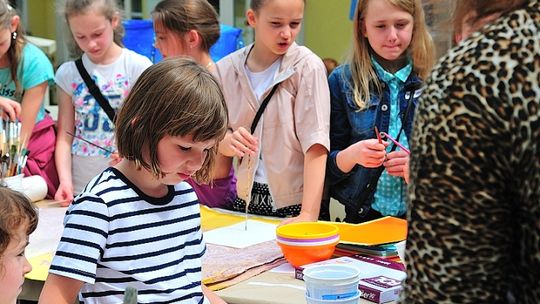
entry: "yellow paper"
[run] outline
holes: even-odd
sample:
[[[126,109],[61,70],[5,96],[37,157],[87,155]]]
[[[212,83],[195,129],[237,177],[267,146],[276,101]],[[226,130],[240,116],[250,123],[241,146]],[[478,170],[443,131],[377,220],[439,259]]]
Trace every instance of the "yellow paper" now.
[[[201,223],[203,231],[208,231],[214,229],[228,226],[239,223],[245,221],[245,218],[243,214],[231,214],[223,212],[218,211],[210,208],[206,206],[201,205]],[[254,215],[249,217],[251,219],[269,223],[279,224],[280,220],[268,219],[258,217]]]
[[[388,216],[368,222],[358,224],[340,223],[333,223],[340,229],[340,242],[361,245],[373,245],[398,242],[406,239],[407,235],[407,221],[403,219]]]
[[[53,258],[53,253],[47,253],[29,259],[29,262],[32,266],[32,271],[25,276],[28,279],[39,281],[45,281],[47,277],[49,268]]]

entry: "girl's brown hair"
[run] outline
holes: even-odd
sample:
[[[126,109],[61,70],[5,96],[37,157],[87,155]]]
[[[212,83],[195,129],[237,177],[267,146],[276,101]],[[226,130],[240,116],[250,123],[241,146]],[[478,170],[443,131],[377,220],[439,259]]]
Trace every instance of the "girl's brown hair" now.
[[[157,144],[164,136],[182,136],[191,135],[194,141],[221,140],[225,135],[227,128],[227,111],[225,101],[220,88],[214,77],[204,68],[191,59],[180,57],[173,57],[164,60],[146,69],[137,80],[119,112],[116,124],[116,134],[118,151],[121,156],[152,172],[157,177],[163,176],[157,157]],[[211,148],[200,170],[196,172],[194,177],[197,182],[204,183],[211,181],[210,170],[213,166],[217,151],[217,145]]]
[[[63,12],[66,23],[69,25],[69,18],[78,15],[84,14],[93,9],[100,13],[108,20],[112,22],[114,17],[118,16],[119,20],[118,24],[114,30],[114,43],[122,47],[124,46],[122,41],[124,33],[124,29],[121,20],[122,13],[115,0],[66,0],[65,6]],[[70,51],[74,57],[80,57],[84,52],[79,48],[77,44],[73,39],[72,35],[70,35]]]
[[[155,25],[161,26],[170,31],[180,34],[184,34],[191,30],[195,30],[200,34],[202,42],[201,47],[202,51],[208,52],[210,48],[214,45],[219,38],[220,34],[220,29],[218,15],[212,5],[206,0],[163,0],[156,5],[152,13]]]
[[[0,186],[0,259],[8,246],[17,229],[22,226],[26,228],[26,235],[29,235],[36,229],[38,221],[38,215],[36,210],[27,197],[18,192],[2,186]]]
[[[466,21],[471,22],[471,25],[488,16],[495,14],[501,15],[514,10],[525,6],[528,2],[528,0],[478,0],[474,1],[468,0],[458,0],[455,2],[454,21],[454,28],[455,32],[461,32],[463,19],[473,11],[472,19]]]
[[[412,60],[413,65],[413,69],[420,77],[425,79],[431,70],[435,60],[435,51],[433,42],[425,23],[424,11],[421,0],[358,0],[357,8],[354,16],[353,43],[353,49],[349,61],[352,74],[352,87],[354,94],[354,99],[359,109],[365,108],[370,98],[370,88],[373,84],[375,89],[380,91],[381,87],[377,76],[371,62],[371,48],[368,41],[364,36],[362,32],[362,23],[364,19],[364,14],[370,1],[387,1],[392,5],[412,15],[413,19],[413,33],[411,42],[408,51]]]
[[[24,31],[20,21],[14,33],[12,33],[11,40],[11,44],[7,52],[8,59],[10,64],[9,67],[11,73],[11,77],[15,84],[16,89],[15,96],[17,99],[21,97],[23,89],[18,79],[22,75],[18,75],[18,67],[22,60],[22,54],[24,46],[26,42]],[[17,16],[16,10],[9,5],[6,0],[0,0],[0,29],[11,29],[13,17]],[[14,35],[16,39],[13,39]]]
[[[259,12],[259,11],[264,5],[268,0],[251,0],[250,3],[250,9],[254,11],[255,12]],[[306,1],[306,0],[303,0],[305,5]]]

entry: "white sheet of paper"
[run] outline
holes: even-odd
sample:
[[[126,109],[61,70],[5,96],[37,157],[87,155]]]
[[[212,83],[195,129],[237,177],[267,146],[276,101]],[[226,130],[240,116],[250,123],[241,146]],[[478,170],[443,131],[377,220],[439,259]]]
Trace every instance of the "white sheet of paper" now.
[[[63,232],[63,220],[67,207],[63,208],[39,208],[39,219],[37,229],[29,236],[29,244],[25,251],[25,255],[30,258],[47,253],[54,253],[56,250]]]
[[[295,271],[295,268],[289,263],[284,263],[268,271],[270,272],[281,273],[285,273],[294,275]]]
[[[247,227],[247,232],[245,229],[245,222],[243,221],[237,224],[211,230],[207,232],[204,232],[204,239],[206,243],[220,245],[237,248],[243,248],[270,240],[274,240],[276,236],[275,232],[277,224],[266,223],[254,220],[248,220]]]

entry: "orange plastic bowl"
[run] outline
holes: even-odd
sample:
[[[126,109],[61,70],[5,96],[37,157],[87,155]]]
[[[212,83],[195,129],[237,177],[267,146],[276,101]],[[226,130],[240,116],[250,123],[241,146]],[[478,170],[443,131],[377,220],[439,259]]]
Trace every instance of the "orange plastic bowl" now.
[[[334,236],[339,234],[339,229],[337,226],[330,223],[322,222],[302,222],[298,223],[294,223],[280,226],[276,229],[276,234],[278,237],[290,239],[322,239]]]
[[[299,246],[284,244],[278,241],[278,245],[279,245],[284,256],[289,263],[295,267],[299,267],[307,264],[325,260],[329,259],[332,255],[339,240],[331,244],[322,245],[318,246]]]

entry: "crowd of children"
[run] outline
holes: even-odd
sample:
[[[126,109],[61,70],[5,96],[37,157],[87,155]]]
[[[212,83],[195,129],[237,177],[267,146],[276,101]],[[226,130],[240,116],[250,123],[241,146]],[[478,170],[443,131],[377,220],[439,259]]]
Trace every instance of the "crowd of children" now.
[[[421,94],[435,60],[435,49],[426,24],[421,0],[358,0],[353,20],[352,53],[343,65],[329,59],[321,60],[313,51],[294,42],[303,22],[306,0],[251,0],[245,18],[254,31],[254,42],[214,63],[208,52],[219,38],[218,14],[206,0],[161,0],[152,11],[156,47],[165,58],[154,66],[147,58],[123,47],[121,14],[115,0],[66,0],[63,13],[73,41],[72,50],[76,60],[63,63],[54,74],[50,61],[36,46],[26,41],[19,17],[7,0],[0,0],[0,105],[5,120],[22,122],[20,139],[30,152],[25,175],[42,175],[48,183],[49,196],[68,207],[64,221],[64,230],[40,298],[40,303],[120,303],[127,287],[135,287],[143,303],[226,303],[201,283],[201,259],[206,249],[200,225],[199,204],[285,219],[281,224],[318,220],[326,193],[345,206],[346,222],[359,223],[385,216],[407,217],[408,205],[410,142],[414,142],[413,123]],[[29,235],[37,226],[37,213],[24,196],[0,186],[0,303],[15,303],[29,265],[23,254]],[[505,11],[495,9],[485,16],[475,11],[469,15],[476,23],[457,23],[456,41],[465,39],[484,24],[498,19]],[[44,92],[55,82],[57,86],[59,110],[56,124],[43,108]],[[416,167],[412,178],[425,174]]]

